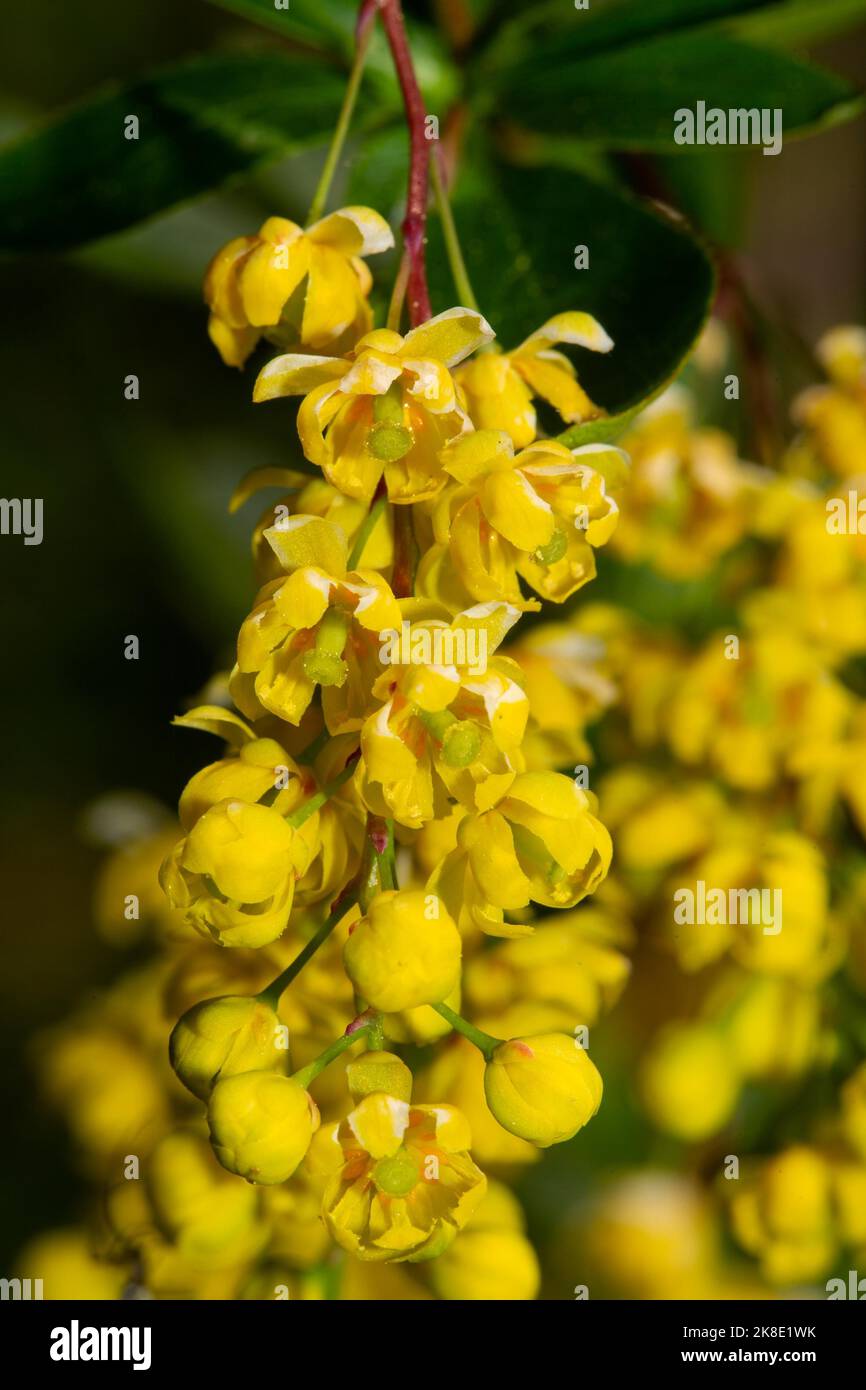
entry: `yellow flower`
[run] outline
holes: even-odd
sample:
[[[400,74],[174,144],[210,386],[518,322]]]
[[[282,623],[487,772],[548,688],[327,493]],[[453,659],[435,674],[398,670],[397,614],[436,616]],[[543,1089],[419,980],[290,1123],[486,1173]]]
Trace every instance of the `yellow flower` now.
[[[558,621],[535,625],[507,649],[507,655],[518,662],[530,708],[530,721],[522,747],[528,771],[554,770],[590,761],[590,752],[585,733],[586,726],[615,702],[618,692],[610,671],[605,638],[603,611],[598,605],[580,609],[579,620],[569,627]],[[591,630],[594,623],[600,630]]]
[[[289,354],[273,359],[260,373],[253,396],[258,401],[293,395],[305,396],[298,412],[298,430],[306,458],[321,467],[329,481],[349,497],[371,500],[383,473],[391,502],[410,503],[434,496],[447,481],[438,459],[440,450],[451,438],[470,427],[450,369],[493,336],[491,328],[477,312],[458,307],[441,314],[403,336],[382,328],[362,337],[350,358],[316,357]]]
[[[540,397],[550,404],[568,424],[574,424],[600,417],[605,412],[594,405],[577,382],[574,368],[567,356],[554,350],[554,344],[565,343],[604,353],[611,351],[613,342],[598,322],[585,312],[566,312],[552,318],[509,354],[483,354],[458,372],[458,381],[466,396],[469,412],[477,429],[505,430],[518,448],[523,448],[536,437],[537,416],[532,397]]]
[[[287,1182],[262,1188],[263,1213],[270,1230],[268,1253],[270,1258],[288,1263],[294,1268],[307,1269],[320,1263],[329,1252],[330,1242],[321,1215],[322,1192],[326,1179],[314,1171],[311,1162],[311,1150],[294,1174]],[[341,1152],[331,1136],[330,1146],[334,1151],[333,1171],[338,1165]],[[313,1145],[325,1131],[323,1126],[315,1133]]]
[[[794,1145],[764,1162],[754,1174],[747,1174],[734,1184],[730,1207],[734,1234],[741,1245],[760,1259],[762,1275],[772,1284],[798,1284],[820,1277],[827,1269],[834,1256],[837,1242],[831,1205],[830,1170],[821,1153],[805,1145]]]
[[[832,328],[817,342],[816,353],[830,379],[830,384],[809,387],[795,400],[792,412],[795,420],[805,428],[808,450],[816,452],[818,464],[846,479],[863,472],[866,467],[866,330],[856,324]]]
[[[847,1245],[862,1247],[866,1242],[866,1164],[848,1161],[841,1161],[832,1165],[831,1172],[834,1211],[841,1240]]]
[[[161,882],[172,904],[184,910],[192,926],[228,946],[258,947],[278,939],[287,925],[293,899],[296,873],[309,862],[304,842],[274,808],[227,799],[208,809],[162,865]]]
[[[600,787],[600,802],[605,821],[615,838],[618,864],[642,875],[688,859],[709,846],[724,809],[724,800],[715,785],[692,779],[682,783],[669,777],[661,788],[657,776],[648,768],[633,764],[623,764],[607,775]]]
[[[626,456],[612,446],[591,444],[572,450],[554,441],[539,441],[515,456],[508,434],[486,430],[463,435],[441,450],[441,467],[457,484],[448,487],[433,507],[434,544],[419,565],[418,591],[453,606],[464,595],[479,602],[505,600],[521,609],[537,609],[537,601],[522,598],[518,574],[542,597],[561,603],[596,574],[593,548],[605,544],[615,528],[619,509],[607,489],[606,478],[616,481],[626,466]]]
[[[280,1047],[280,1022],[273,1009],[254,997],[226,996],[204,1000],[183,1014],[172,1031],[169,1042],[169,1053],[172,1066],[182,1083],[195,1095],[205,1101],[218,1080],[239,1073],[257,1070],[280,1071],[285,1070],[286,1050]]]
[[[493,655],[519,614],[506,604],[485,604],[458,614],[450,624],[438,617],[403,623],[401,629],[388,636],[381,650],[389,662],[372,687],[374,697],[386,702],[365,720],[361,734],[362,759],[358,774],[359,788],[366,805],[374,814],[396,818],[401,824],[416,828],[447,811],[449,796],[472,808],[486,809],[505,793],[522,765],[519,750],[529,707],[519,683],[520,670],[508,659]],[[415,607],[411,599],[404,607]]]
[[[304,1158],[319,1122],[318,1111],[307,1091],[294,1078],[263,1071],[235,1074],[217,1082],[211,1094],[208,1112],[208,1122],[214,1152],[223,1167],[252,1183],[273,1184],[286,1182]]]
[[[423,1005],[384,1016],[384,1029],[388,1038],[397,1043],[425,1045],[435,1042],[446,1036],[451,1030],[451,1025],[432,1005]],[[459,1012],[461,1005],[461,990],[459,985],[442,1001],[455,1012]]]
[[[578,1231],[564,1227],[560,1260],[570,1275],[573,1268],[578,1240],[584,1262],[583,1281],[588,1282],[593,1296],[642,1300],[717,1297],[720,1292],[713,1284],[713,1266],[719,1259],[711,1204],[706,1188],[692,1177],[642,1166],[604,1188],[591,1204]]]
[[[818,1059],[821,1036],[821,999],[818,992],[782,978],[745,976],[739,970],[734,978],[722,981],[709,1002],[713,1017],[717,1018],[730,1040],[738,1070],[744,1077],[784,1079],[799,1075]]]
[[[543,1148],[570,1139],[596,1114],[602,1099],[602,1079],[586,1052],[573,1036],[562,1033],[546,1033],[508,1040],[498,1046],[485,1068],[484,1087],[488,1105],[498,1122],[511,1133]]]
[[[718,844],[692,862],[687,874],[680,872],[668,883],[660,924],[661,934],[669,941],[683,970],[701,969],[728,952],[747,969],[808,984],[817,983],[839,964],[841,941],[827,909],[828,890],[824,857],[812,841],[792,831],[770,832],[753,817],[728,815],[718,826]],[[704,910],[697,910],[702,892],[705,898]]]
[[[519,1203],[507,1187],[498,1182],[489,1184],[485,1195],[465,1231],[431,1266],[431,1283],[440,1297],[453,1301],[528,1301],[536,1297],[540,1283],[539,1263],[532,1246],[524,1233],[524,1222]]]
[[[305,230],[285,218],[267,218],[257,235],[234,238],[215,255],[205,276],[204,297],[211,311],[208,334],[227,365],[242,367],[263,333],[276,342],[317,350],[352,342],[370,329],[372,318],[367,299],[372,280],[361,257],[385,251],[394,245],[390,227],[380,215],[366,207],[343,207]]]
[[[374,1261],[426,1260],[443,1253],[472,1215],[485,1190],[486,1179],[469,1155],[470,1131],[461,1113],[448,1105],[413,1105],[383,1093],[370,1093],[340,1125],[338,1134],[345,1164],[326,1189],[323,1206],[324,1219],[334,1240],[357,1258]]]
[[[618,935],[616,924],[596,909],[584,907],[572,913],[546,919],[533,935],[497,944],[494,949],[477,953],[467,963],[464,970],[465,993],[472,1017],[481,1012],[491,1020],[522,1001],[538,1003],[545,1009],[549,1028],[569,1029],[578,1023],[592,1025],[605,1007],[612,1007],[628,979],[631,966],[626,956],[614,946]]]
[[[608,870],[613,852],[609,834],[591,809],[595,802],[569,778],[555,772],[519,773],[504,799],[493,809],[482,814],[468,814],[461,820],[457,833],[458,845],[432,874],[428,887],[441,895],[463,931],[480,930],[496,935],[526,935],[532,928],[504,922],[504,912],[525,908],[532,901],[556,908],[571,908],[598,887]]]
[[[379,670],[379,632],[400,626],[400,609],[385,579],[374,570],[347,571],[348,549],[344,534],[334,525],[316,516],[292,516],[265,533],[288,576],[269,582],[259,593],[255,606],[241,627],[238,640],[238,663],[230,683],[233,698],[243,712],[255,720],[268,711],[297,726],[308,709],[318,686],[322,688],[323,713],[331,734],[358,728],[370,705],[370,688]]]
[[[453,920],[435,894],[406,890],[381,893],[373,901],[366,915],[355,924],[344,949],[345,970],[361,998],[373,1008],[388,1013],[441,1002],[454,990],[460,974],[461,939]]]
[[[345,496],[322,476],[312,477],[289,468],[266,466],[252,469],[237,487],[231,499],[229,510],[232,514],[261,489],[283,488],[286,492],[278,501],[265,509],[253,530],[252,551],[257,580],[260,586],[283,575],[284,569],[266,534],[283,519],[300,515],[320,517],[336,526],[352,545],[368,514],[368,504],[361,500]],[[367,569],[388,571],[393,563],[393,525],[390,511],[386,508],[373,527],[363,549],[362,559]]]
[[[270,793],[269,805],[283,817],[293,813],[316,789],[315,780],[308,770],[300,768],[282,745],[273,738],[256,738],[247,725],[235,716],[249,736],[238,733],[239,743],[235,754],[203,767],[187,783],[179,802],[179,816],[184,830],[188,832],[205,812],[221,801],[232,799],[253,803]],[[194,722],[202,711],[194,710],[187,715],[175,718],[174,723],[186,727],[204,727],[204,722]],[[231,712],[223,711],[227,719]]]
[[[15,1277],[31,1280],[31,1296],[53,1301],[116,1301],[121,1298],[127,1279],[124,1269],[100,1259],[85,1231],[72,1228],[48,1230],[31,1240],[21,1252],[16,1263]],[[39,1293],[34,1293],[34,1281],[38,1281]]]
[[[687,1142],[696,1142],[718,1132],[731,1117],[739,1095],[741,1080],[733,1048],[721,1032],[703,1024],[673,1023],[659,1035],[643,1063],[641,1078],[643,1099],[651,1119],[659,1128]]]
[[[663,574],[680,580],[704,575],[744,536],[768,480],[766,474],[739,459],[734,440],[721,430],[692,428],[690,396],[676,384],[639,416],[638,422],[620,441],[631,459],[631,470],[621,518],[610,548],[630,564],[649,564]]]
[[[40,1065],[46,1097],[65,1112],[74,1137],[89,1156],[101,1161],[128,1152],[165,1124],[167,1105],[160,1081],[146,1053],[131,1038],[101,1022],[88,1027],[76,1026],[47,1037],[40,1051]]]
[[[769,627],[743,639],[738,660],[729,658],[723,634],[714,635],[686,668],[671,674],[667,705],[667,738],[676,757],[687,765],[707,764],[731,785],[751,792],[769,788],[806,741],[834,744],[847,719],[851,698],[824,668],[814,645],[781,628]]]
[[[252,1188],[230,1176],[216,1162],[206,1141],[188,1132],[178,1130],[161,1140],[144,1166],[145,1184],[157,1226],[179,1255],[197,1262],[207,1262],[221,1268],[254,1254],[267,1234],[259,1218],[258,1196]],[[134,1188],[138,1184],[125,1182],[120,1190]]]

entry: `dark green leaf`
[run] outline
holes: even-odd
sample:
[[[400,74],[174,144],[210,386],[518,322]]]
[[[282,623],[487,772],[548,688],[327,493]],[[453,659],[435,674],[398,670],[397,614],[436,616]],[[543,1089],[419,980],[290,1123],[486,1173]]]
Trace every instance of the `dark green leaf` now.
[[[288,39],[316,46],[322,46],[347,55],[351,52],[355,25],[359,10],[359,0],[289,0],[285,8],[277,8],[273,0],[210,0],[220,7],[267,28]]]
[[[344,83],[341,74],[313,61],[263,53],[203,57],[97,95],[0,151],[0,247],[7,250],[62,250],[120,230],[211,189],[263,163],[329,138],[342,98]],[[126,117],[138,117],[139,139],[125,139]]]
[[[810,43],[830,38],[858,25],[866,25],[866,3],[862,0],[784,0],[784,2],[762,7],[753,14],[746,14],[725,23],[726,30],[751,42],[781,45]]]
[[[404,124],[396,124],[373,134],[362,142],[350,165],[346,193],[346,203],[373,206],[396,227],[403,214],[407,185],[409,162],[409,146],[408,133]]]
[[[668,198],[695,226],[715,244],[731,247],[742,243],[747,223],[753,173],[759,172],[748,151],[739,146],[657,156],[657,165]]]
[[[707,108],[781,108],[784,133],[803,132],[850,117],[859,108],[859,95],[849,82],[774,50],[761,50],[718,33],[692,32],[652,40],[624,49],[583,58],[579,49],[561,44],[547,55],[536,50],[497,76],[500,114],[537,131],[567,134],[616,148],[674,150],[675,111],[705,102]]]
[[[317,48],[341,57],[348,67],[354,48],[354,33],[361,0],[291,0],[290,8],[277,10],[272,0],[210,0],[215,4],[280,35],[285,39]],[[432,111],[445,110],[456,94],[458,81],[455,67],[440,36],[431,27],[408,20],[407,25],[418,81],[429,107]],[[402,101],[385,35],[380,25],[374,34],[366,62],[367,71],[379,85],[382,98],[397,110]]]
[[[515,15],[504,26],[482,61],[487,66],[495,66],[526,54],[528,41],[535,53],[538,36],[551,36],[540,52],[541,61],[546,61],[564,45],[570,55],[589,55],[627,47],[647,38],[669,34],[733,16],[742,12],[765,8],[769,0],[592,0],[588,9],[578,10],[565,0],[555,0],[529,5],[523,0],[502,0],[500,7]]]
[[[591,396],[611,417],[567,432],[570,444],[616,436],[636,410],[665,386],[679,368],[703,325],[714,291],[714,273],[704,250],[687,232],[626,195],[572,171],[502,167],[495,177],[476,172],[461,181],[453,205],[471,279],[483,313],[489,318],[504,349],[512,348],[555,313],[578,308],[594,314],[614,339],[615,349],[606,356],[580,351],[575,357],[581,381]],[[429,259],[435,312],[456,302],[436,219],[431,222]],[[589,269],[575,270],[575,246],[589,248]]]

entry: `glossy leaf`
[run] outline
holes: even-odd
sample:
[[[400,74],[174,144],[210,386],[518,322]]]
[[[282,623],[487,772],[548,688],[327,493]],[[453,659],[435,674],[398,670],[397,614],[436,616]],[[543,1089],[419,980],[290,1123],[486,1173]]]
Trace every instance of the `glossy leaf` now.
[[[703,325],[714,291],[714,272],[705,251],[687,231],[615,189],[572,171],[502,167],[495,175],[477,171],[458,186],[453,206],[469,271],[482,312],[490,319],[503,349],[514,347],[555,313],[575,309],[592,312],[614,339],[615,350],[604,356],[580,350],[574,357],[582,384],[610,417],[567,431],[569,443],[614,437],[637,409],[660,391],[678,370]],[[449,307],[456,298],[445,260],[440,228],[434,218],[430,230],[430,258],[434,312]],[[575,251],[580,246],[588,247],[589,269],[575,269]]]

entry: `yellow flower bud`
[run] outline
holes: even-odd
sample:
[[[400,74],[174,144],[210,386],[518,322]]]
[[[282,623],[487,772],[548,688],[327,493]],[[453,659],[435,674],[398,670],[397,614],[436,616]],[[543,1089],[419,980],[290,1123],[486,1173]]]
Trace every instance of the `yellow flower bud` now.
[[[281,1183],[289,1178],[304,1158],[319,1120],[317,1108],[308,1093],[293,1078],[259,1070],[232,1076],[218,1082],[211,1095],[208,1117],[212,1145],[219,1161],[225,1168],[252,1183],[266,1184]]]
[[[346,1067],[346,1080],[353,1099],[358,1102],[366,1095],[376,1092],[384,1092],[402,1101],[409,1101],[412,1089],[412,1073],[403,1061],[393,1053],[382,1051],[368,1051],[349,1061]]]
[[[488,1106],[500,1124],[511,1133],[543,1148],[569,1139],[590,1120],[599,1108],[602,1095],[602,1078],[586,1053],[573,1037],[563,1033],[550,1033],[512,1039],[499,1045],[485,1069],[484,1087]]]
[[[174,1027],[169,1041],[169,1054],[172,1067],[183,1084],[200,1099],[206,1100],[218,1080],[243,1072],[284,1070],[287,1053],[280,1045],[281,1024],[274,1010],[254,997],[227,996],[220,998],[206,999],[187,1010]]]
[[[277,939],[285,929],[293,901],[296,875],[307,867],[308,858],[301,834],[295,832],[282,815],[271,807],[226,798],[206,811],[165,861],[159,878],[171,904],[184,910],[189,922],[201,932],[214,936],[222,944],[235,947],[260,947]]]
[[[461,939],[453,920],[437,896],[419,891],[388,891],[378,896],[354,928],[344,948],[345,969],[360,996],[373,1008],[388,1013],[441,1002],[452,992],[460,979]]]
[[[182,865],[188,872],[205,875],[212,880],[220,894],[239,902],[260,903],[274,896],[283,885],[290,856],[293,832],[284,819],[268,807],[225,799],[209,810],[194,825],[187,839]]]

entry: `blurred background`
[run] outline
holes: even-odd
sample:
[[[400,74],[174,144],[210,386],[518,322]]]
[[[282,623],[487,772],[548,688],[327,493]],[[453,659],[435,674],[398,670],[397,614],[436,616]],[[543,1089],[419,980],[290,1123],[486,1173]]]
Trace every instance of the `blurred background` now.
[[[301,218],[320,157],[289,160],[245,181],[242,190],[210,197],[78,254],[3,261],[0,282],[6,329],[0,340],[0,377],[3,389],[3,495],[44,498],[44,543],[26,548],[19,536],[0,539],[5,680],[1,683],[4,793],[0,807],[0,847],[6,945],[0,1004],[5,1179],[0,1186],[1,1271],[30,1233],[75,1219],[82,1191],[61,1125],[38,1101],[30,1064],[30,1037],[116,977],[131,959],[102,941],[92,925],[93,882],[101,851],[88,832],[86,808],[107,792],[136,788],[169,807],[203,756],[199,740],[170,727],[171,717],[229,655],[253,588],[247,544],[256,504],[229,519],[226,508],[233,485],[250,467],[286,463],[294,447],[283,414],[249,407],[250,378],[224,369],[206,337],[200,283],[207,260],[224,241],[272,211]],[[755,157],[742,271],[765,310],[805,342],[837,322],[863,322],[866,313],[866,121],[862,117],[810,141],[787,143],[778,159]],[[48,1],[6,10],[0,133],[6,139],[98,85],[213,45],[247,41],[249,27],[197,0],[133,0],[122,6],[104,0]],[[635,1113],[612,1091],[581,1148],[580,1162],[594,1167],[639,1160],[648,1140]],[[866,86],[866,20],[858,31],[813,51],[818,61]],[[557,1181],[575,1183],[575,1155],[565,1151],[544,1166],[546,1197],[529,1203],[539,1232],[553,1219]],[[124,659],[124,638],[134,634],[141,644],[137,662]],[[124,378],[139,377],[140,400],[124,399]]]

